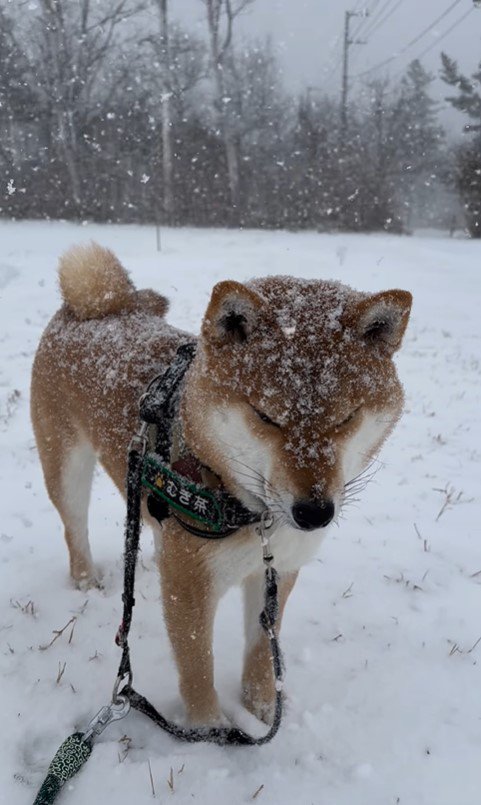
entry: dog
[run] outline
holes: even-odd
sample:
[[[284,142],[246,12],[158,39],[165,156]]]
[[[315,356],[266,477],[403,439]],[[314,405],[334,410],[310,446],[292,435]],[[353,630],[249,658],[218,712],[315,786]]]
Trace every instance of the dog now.
[[[403,391],[392,359],[403,338],[411,309],[411,293],[397,289],[373,294],[358,292],[337,282],[272,276],[247,282],[223,281],[215,285],[203,320],[194,359],[184,379],[177,425],[187,450],[209,471],[210,483],[220,484],[254,513],[269,510],[277,523],[271,546],[279,575],[280,618],[301,566],[315,555],[328,526],[337,518],[353,484],[368,467],[403,411]],[[64,303],[45,329],[34,360],[31,391],[31,416],[48,493],[64,524],[72,581],[83,588],[99,583],[88,541],[87,516],[94,465],[98,459],[121,493],[125,494],[126,456],[131,436],[138,428],[138,400],[151,379],[171,365],[179,345],[193,338],[166,323],[167,299],[150,290],[137,290],[114,254],[96,244],[71,248],[60,260],[59,279]],[[251,525],[222,540],[209,540],[192,536],[171,516],[160,526],[149,514],[144,504],[143,517],[155,531],[165,620],[178,670],[180,690],[191,725],[217,725],[223,719],[214,685],[213,624],[218,600],[231,585],[244,585],[246,643],[242,681],[242,702],[249,711],[268,723],[272,719],[275,691],[268,641],[257,620],[263,604],[263,568],[259,536]]]

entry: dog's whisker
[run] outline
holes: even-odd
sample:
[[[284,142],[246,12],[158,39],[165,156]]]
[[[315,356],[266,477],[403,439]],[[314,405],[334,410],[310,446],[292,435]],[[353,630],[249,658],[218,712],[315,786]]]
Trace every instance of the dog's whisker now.
[[[262,474],[249,465],[234,456],[227,458],[231,462],[235,462],[249,471],[249,473],[244,473],[236,468],[236,473],[262,486],[261,490],[245,487],[246,491],[258,497],[266,503],[273,501],[281,501],[280,495],[267,478]],[[224,439],[219,440],[232,450],[233,446]],[[270,495],[267,490],[272,493]]]
[[[378,472],[380,467],[377,468],[369,472],[370,468],[369,466],[365,471],[349,481],[344,485],[344,490],[349,491],[363,489],[367,486],[367,484],[373,481]]]
[[[261,473],[257,470],[239,459],[231,456],[229,460],[233,461],[247,469],[260,479],[264,484],[265,484],[273,489],[271,482]]]
[[[241,476],[249,479],[257,483],[258,483],[260,479],[256,476],[239,470],[236,470],[236,473]]]
[[[244,487],[246,491],[259,497],[266,503],[273,504],[281,504],[282,502],[279,496],[277,495],[274,497],[263,491],[262,496],[258,489],[247,484],[245,484]],[[256,480],[244,473],[240,473],[245,477],[251,480]],[[272,510],[274,506],[269,505],[270,510]]]
[[[364,483],[348,488],[344,490],[344,496],[347,496],[351,494],[359,494],[363,492],[367,485],[367,483]]]
[[[253,468],[237,459],[231,458],[230,460],[235,462],[249,470],[254,476],[256,478],[263,483],[263,485],[275,492],[276,491],[269,480],[262,474]],[[235,471],[240,473],[239,469]]]
[[[376,473],[384,464],[378,459],[370,457],[369,463],[359,474],[355,476],[346,483],[345,486],[349,486],[349,485],[354,483],[368,474],[372,472]],[[376,469],[376,464],[380,465]]]
[[[281,499],[277,496],[270,495],[263,490],[259,490],[257,486],[253,486],[243,481],[243,486],[245,490],[266,502],[267,503],[276,503],[281,502]],[[250,476],[245,476],[248,481]]]
[[[345,495],[342,500],[342,504],[347,503],[352,500],[360,501],[362,499],[355,495]]]
[[[278,501],[282,505],[282,497],[278,490],[276,490],[268,479],[258,471],[247,464],[234,457],[229,459],[249,470],[248,473],[236,469],[236,473],[257,483],[261,483],[263,487],[262,492],[262,498],[266,501]],[[250,492],[259,496],[259,491],[257,490],[249,489]],[[287,495],[287,490],[280,490],[286,492]]]

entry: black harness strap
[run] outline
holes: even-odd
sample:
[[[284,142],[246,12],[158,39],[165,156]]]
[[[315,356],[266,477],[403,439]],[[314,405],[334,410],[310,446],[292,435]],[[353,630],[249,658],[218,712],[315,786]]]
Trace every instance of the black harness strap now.
[[[133,708],[145,714],[160,727],[174,737],[189,742],[210,742],[222,745],[243,745],[258,746],[267,743],[276,735],[282,718],[283,698],[282,688],[283,680],[283,667],[281,653],[275,630],[278,608],[277,574],[273,567],[268,566],[265,571],[265,595],[264,608],[260,616],[260,624],[269,639],[276,687],[275,709],[273,723],[266,735],[259,738],[252,737],[237,727],[193,728],[184,728],[170,721],[160,714],[147,699],[135,691],[132,686],[132,672],[128,639],[132,618],[132,612],[135,601],[134,595],[135,575],[141,525],[141,477],[144,456],[141,441],[134,441],[128,456],[127,489],[127,515],[125,535],[123,610],[123,620],[116,639],[117,644],[123,649],[113,698],[114,702],[120,697],[126,697]]]

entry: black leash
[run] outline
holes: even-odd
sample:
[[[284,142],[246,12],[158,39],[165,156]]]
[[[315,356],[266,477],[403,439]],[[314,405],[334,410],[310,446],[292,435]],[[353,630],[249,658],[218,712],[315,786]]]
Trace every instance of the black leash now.
[[[273,558],[270,552],[267,538],[261,523],[259,530],[263,536],[263,543],[265,570],[265,593],[264,608],[260,616],[260,625],[269,639],[276,689],[276,693],[273,723],[266,735],[259,738],[252,737],[238,727],[191,728],[182,727],[167,719],[157,711],[149,701],[134,690],[132,683],[133,678],[128,637],[132,621],[132,611],[135,604],[134,591],[136,566],[141,526],[141,482],[145,445],[140,434],[133,442],[129,451],[127,481],[127,514],[125,538],[124,568],[123,619],[115,640],[123,650],[113,696],[113,703],[126,698],[132,707],[145,714],[160,727],[174,737],[189,742],[210,742],[222,745],[262,745],[269,742],[276,734],[281,723],[283,703],[283,667],[281,653],[275,630],[278,608],[278,597],[277,574],[272,565]]]

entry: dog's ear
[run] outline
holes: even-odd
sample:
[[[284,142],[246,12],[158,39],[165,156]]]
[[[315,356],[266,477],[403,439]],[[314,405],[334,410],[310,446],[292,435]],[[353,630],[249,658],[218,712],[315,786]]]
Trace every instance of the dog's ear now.
[[[231,280],[218,283],[213,289],[210,301],[202,324],[202,335],[204,339],[217,345],[243,343],[247,342],[256,326],[262,302],[261,298],[254,292],[242,284]]]
[[[409,317],[412,303],[412,295],[406,291],[396,289],[375,294],[359,302],[355,308],[354,317],[355,327],[359,336],[367,344],[376,345],[390,355],[400,348]]]

